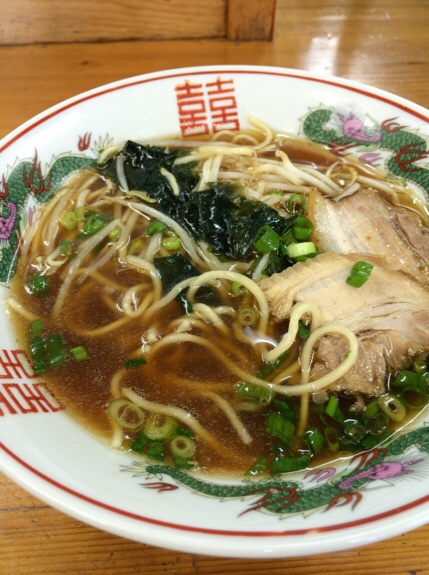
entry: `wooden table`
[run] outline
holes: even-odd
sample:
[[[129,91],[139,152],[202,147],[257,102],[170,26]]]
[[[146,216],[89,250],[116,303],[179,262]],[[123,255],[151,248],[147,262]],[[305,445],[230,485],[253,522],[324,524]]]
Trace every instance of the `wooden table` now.
[[[156,70],[193,65],[216,64],[257,64],[299,68],[315,72],[330,73],[377,86],[429,107],[429,0],[331,0],[278,0],[274,40],[270,42],[233,43],[225,40],[185,40],[175,41],[82,43],[9,46],[0,46],[0,137],[34,115],[59,101],[83,91],[114,80]],[[305,558],[278,560],[235,560],[183,554],[136,543],[102,532],[61,514],[28,494],[0,473],[0,575],[116,574],[127,575],[135,573],[187,575],[242,574],[263,575],[267,573],[295,575],[429,575],[429,525],[387,541],[348,551]]]

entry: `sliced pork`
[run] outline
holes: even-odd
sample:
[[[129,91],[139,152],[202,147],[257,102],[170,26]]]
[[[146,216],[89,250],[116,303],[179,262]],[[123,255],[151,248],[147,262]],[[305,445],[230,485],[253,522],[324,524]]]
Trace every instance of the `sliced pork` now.
[[[316,191],[311,192],[307,206],[307,215],[314,225],[313,239],[320,252],[327,252],[372,254],[381,256],[388,267],[402,270],[416,277],[425,285],[429,285],[429,274],[427,266],[429,262],[429,231],[423,226],[418,214],[404,208],[395,206],[387,201],[377,192],[370,190],[360,190],[355,193],[338,201],[325,197]]]
[[[408,366],[415,357],[429,352],[429,291],[422,284],[407,273],[385,267],[381,258],[359,254],[349,254],[325,253],[289,268],[260,282],[260,286],[266,295],[274,319],[279,322],[288,317],[294,304],[301,302],[314,303],[321,311],[323,323],[338,323],[350,329],[358,337],[359,349],[357,363],[341,380],[330,389],[347,390],[355,394],[362,393],[377,396],[382,394],[387,373]],[[339,364],[347,350],[347,343],[340,336],[326,336],[319,344],[313,367],[313,378],[331,370]],[[367,282],[358,289],[345,283],[352,267],[358,260],[365,260],[375,265]]]

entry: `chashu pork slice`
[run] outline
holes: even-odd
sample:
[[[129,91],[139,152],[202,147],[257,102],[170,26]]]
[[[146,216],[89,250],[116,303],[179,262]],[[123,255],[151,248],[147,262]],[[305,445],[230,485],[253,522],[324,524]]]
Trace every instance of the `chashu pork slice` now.
[[[259,283],[267,298],[273,318],[278,322],[288,318],[294,304],[302,302],[315,304],[320,309],[323,323],[340,324],[348,328],[357,336],[359,348],[357,361],[353,368],[339,381],[329,388],[333,390],[346,390],[355,395],[364,394],[378,396],[384,392],[386,375],[395,370],[409,366],[415,357],[426,354],[429,350],[429,290],[418,281],[404,272],[384,267],[382,259],[354,254],[325,253],[289,268],[264,280]],[[347,343],[343,337],[330,335],[320,339],[312,368],[312,380],[334,369],[342,360],[347,350]],[[363,259],[372,263],[374,267],[368,281],[359,289],[345,283],[354,264]]]
[[[314,225],[312,238],[320,252],[373,254],[381,256],[387,266],[407,272],[429,286],[429,244],[428,246],[429,230],[423,226],[420,216],[410,210],[391,204],[378,193],[369,189],[362,189],[352,195],[336,201],[322,195],[317,191],[311,191],[307,206],[307,215]]]

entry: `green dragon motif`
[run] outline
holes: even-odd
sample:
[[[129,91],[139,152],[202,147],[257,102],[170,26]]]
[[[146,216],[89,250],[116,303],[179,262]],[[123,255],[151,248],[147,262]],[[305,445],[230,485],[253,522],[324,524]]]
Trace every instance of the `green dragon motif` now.
[[[378,480],[393,480],[398,477],[413,474],[411,467],[423,461],[427,462],[429,453],[429,427],[421,427],[399,436],[388,444],[357,455],[351,458],[348,467],[340,471],[336,467],[328,466],[302,472],[300,479],[296,479],[297,474],[288,474],[257,480],[245,480],[238,484],[229,484],[211,483],[187,472],[167,465],[150,463],[143,461],[134,461],[131,465],[123,466],[123,470],[151,480],[155,477],[161,481],[155,482],[149,481],[141,485],[145,487],[162,491],[171,491],[177,489],[179,485],[201,495],[222,500],[253,500],[241,515],[250,511],[259,511],[279,515],[303,514],[318,510],[328,510],[338,505],[351,504],[353,509],[362,499],[367,482]],[[174,480],[175,485],[162,480],[165,474]],[[407,455],[407,451],[414,448],[413,456]],[[316,482],[315,486],[307,487],[311,482]]]
[[[393,177],[412,182],[423,190],[429,199],[429,169],[418,162],[429,157],[429,146],[428,139],[413,130],[400,125],[396,122],[396,118],[386,120],[376,127],[370,129],[365,126],[362,120],[352,113],[346,115],[338,114],[331,108],[321,108],[312,111],[303,119],[302,130],[305,136],[312,141],[326,146],[339,155],[344,155],[353,151],[358,154],[363,162],[371,163],[382,158],[376,151],[386,151],[392,153],[386,162],[385,167],[388,173]],[[339,125],[334,127],[328,127],[329,123]]]
[[[77,170],[88,167],[94,164],[94,160],[86,156],[68,153],[57,157],[43,176],[41,165],[36,152],[32,160],[25,159],[17,162],[8,175],[7,179],[3,175],[2,182],[2,188],[0,194],[0,282],[7,284],[14,275],[16,268],[16,259],[20,237],[27,224],[27,220],[31,216],[31,212],[27,212],[28,201],[31,197],[37,204],[43,204],[51,197],[60,186],[66,176]]]

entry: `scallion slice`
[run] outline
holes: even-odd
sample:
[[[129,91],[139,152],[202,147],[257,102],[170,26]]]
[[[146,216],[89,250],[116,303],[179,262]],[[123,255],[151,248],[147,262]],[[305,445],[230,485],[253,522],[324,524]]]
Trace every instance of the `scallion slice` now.
[[[36,319],[38,320],[34,320],[30,326],[29,333],[30,337],[30,341],[32,341],[36,339],[41,337],[42,335],[44,323],[42,319]]]
[[[248,293],[248,289],[240,283],[238,282],[233,282],[231,287],[232,289],[233,294],[238,296],[247,294]]]
[[[300,242],[298,243],[292,243],[287,246],[287,253],[289,257],[294,258],[305,256],[316,253],[317,252],[315,244],[312,242]]]
[[[298,216],[295,221],[293,227],[293,235],[296,240],[301,241],[307,240],[311,236],[313,229],[313,224],[309,219],[304,216]]]
[[[107,412],[114,421],[124,429],[133,430],[139,429],[143,424],[145,420],[145,414],[141,408],[126,398],[117,398],[110,402],[107,407]]]
[[[161,414],[150,414],[145,422],[143,432],[152,440],[165,440],[171,438],[175,433],[175,431],[178,425],[176,420],[174,418]]]
[[[389,425],[389,419],[387,415],[382,412],[378,412],[373,415],[366,420],[365,424],[365,428],[368,434],[376,437],[380,435],[386,431]]]
[[[350,274],[346,279],[346,283],[353,287],[359,288],[367,282],[371,274],[372,270],[374,266],[368,262],[362,261],[358,261],[352,268]]]
[[[353,419],[349,419],[344,422],[344,431],[347,436],[353,441],[357,443],[362,440],[366,433],[364,425],[358,421]]]
[[[381,396],[377,399],[379,407],[392,421],[399,422],[403,421],[405,417],[406,413],[406,409],[404,405],[399,398],[392,394],[386,394]]]
[[[46,359],[47,365],[51,368],[59,367],[65,363],[67,359],[66,355],[64,342],[61,334],[57,333],[47,337],[45,341],[45,349]]]
[[[147,364],[147,361],[145,357],[140,357],[136,358],[131,358],[127,360],[124,361],[124,367],[128,369],[131,369],[139,367],[139,366]]]
[[[256,324],[258,317],[258,313],[256,308],[248,306],[241,306],[238,311],[238,320],[240,324],[246,327],[252,327]]]
[[[235,389],[235,393],[238,398],[243,401],[247,401],[253,403],[259,403],[263,405],[268,405],[273,399],[275,395],[274,391],[268,387],[265,387],[261,385],[258,385],[245,382],[240,382]]]
[[[289,197],[287,205],[287,210],[289,213],[293,213],[297,211],[298,210],[302,211],[305,207],[307,202],[306,197],[301,194],[293,194]]]
[[[88,359],[89,357],[88,353],[85,347],[83,346],[79,346],[72,348],[70,351],[73,356],[76,360],[77,361],[84,361]]]
[[[246,470],[245,475],[248,476],[254,476],[252,477],[259,475],[263,473],[267,470],[268,466],[268,462],[266,458],[260,455],[259,455],[252,465]]]
[[[328,445],[328,448],[332,451],[337,451],[339,450],[339,446],[338,431],[333,427],[329,426],[324,429],[324,435]]]
[[[131,445],[131,450],[132,450],[138,453],[141,453],[145,448],[149,442],[149,438],[142,432],[139,432],[139,433]]]
[[[324,436],[320,430],[315,428],[311,428],[307,430],[305,435],[305,439],[313,454],[317,455],[322,451],[325,446],[326,442]]]
[[[88,212],[85,216],[82,232],[77,236],[80,239],[85,239],[94,235],[103,229],[112,219],[112,215],[107,213],[101,212]]]
[[[270,470],[271,473],[285,473],[289,472],[298,471],[307,468],[310,462],[311,458],[311,454],[304,454],[299,456],[293,457],[285,457],[281,456],[274,458],[274,460]]]
[[[165,458],[165,446],[163,442],[161,441],[153,441],[148,444],[147,451],[149,458],[156,460],[163,461]]]
[[[400,397],[402,402],[406,408],[413,410],[418,410],[422,408],[426,404],[428,400],[428,394],[418,388],[414,387],[410,387],[402,390]]]
[[[392,387],[399,389],[414,387],[418,387],[420,383],[420,375],[414,371],[404,370],[400,370],[397,374],[393,381],[391,383]]]
[[[268,225],[260,227],[255,240],[254,245],[258,250],[264,254],[268,254],[278,249],[280,245],[280,238],[279,234]]]
[[[65,256],[71,259],[77,256],[78,247],[77,244],[73,241],[63,240],[60,244],[60,254]]]
[[[265,432],[270,435],[274,436],[286,443],[291,439],[295,431],[295,427],[293,423],[275,411],[271,411],[268,415],[266,420],[265,427]]]
[[[34,274],[28,278],[26,285],[27,291],[32,295],[36,295],[40,297],[47,295],[50,289],[50,283],[48,277],[44,275],[40,274]]]
[[[175,458],[186,459],[191,459],[194,455],[196,450],[196,446],[194,441],[190,438],[185,436],[174,436],[169,443],[169,447],[172,453]]]

